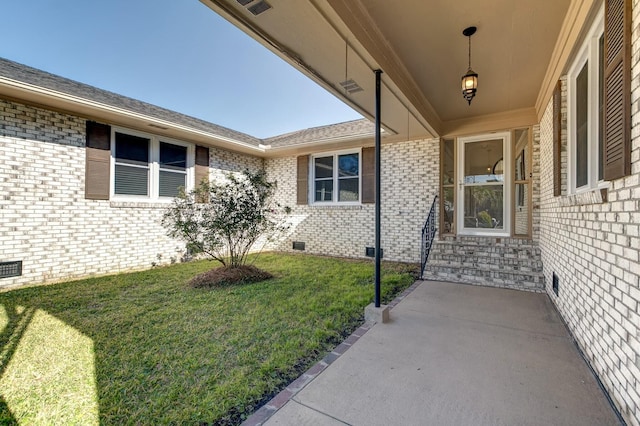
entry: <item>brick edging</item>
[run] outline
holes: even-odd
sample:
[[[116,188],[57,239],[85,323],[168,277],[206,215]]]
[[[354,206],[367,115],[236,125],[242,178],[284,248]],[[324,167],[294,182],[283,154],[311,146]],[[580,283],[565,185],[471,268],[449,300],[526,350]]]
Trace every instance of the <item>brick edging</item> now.
[[[346,339],[336,347],[320,361],[314,365],[292,382],[288,386],[250,416],[242,423],[242,426],[260,426],[281,408],[300,391],[343,354],[368,331],[372,328],[375,323],[365,322]],[[423,281],[418,280],[406,289],[391,302],[388,305],[389,309],[393,309],[401,301],[418,287]]]

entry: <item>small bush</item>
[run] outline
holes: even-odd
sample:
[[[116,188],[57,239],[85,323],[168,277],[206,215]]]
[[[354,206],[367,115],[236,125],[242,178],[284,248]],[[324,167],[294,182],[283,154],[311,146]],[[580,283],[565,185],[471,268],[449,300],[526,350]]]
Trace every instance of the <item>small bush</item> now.
[[[291,212],[290,208],[283,208],[274,199],[276,182],[268,181],[265,170],[254,173],[246,171],[242,174],[226,173],[224,178],[202,183],[193,191],[186,193],[182,191],[180,195],[174,199],[163,215],[162,223],[167,229],[168,236],[185,241],[189,254],[202,254],[218,261],[224,266],[237,266],[245,264],[250,251],[259,252],[266,243],[281,236],[288,228],[285,216]]]
[[[273,275],[252,265],[243,265],[236,267],[224,266],[224,267],[213,269],[195,276],[189,283],[190,286],[196,288],[209,288],[220,287],[238,284],[246,284],[260,282],[274,277]]]

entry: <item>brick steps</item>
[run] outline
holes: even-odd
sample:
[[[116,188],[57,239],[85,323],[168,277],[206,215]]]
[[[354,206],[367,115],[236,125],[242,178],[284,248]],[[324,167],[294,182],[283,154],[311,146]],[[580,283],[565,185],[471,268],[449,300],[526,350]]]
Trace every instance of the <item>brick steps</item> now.
[[[506,238],[472,237],[446,237],[435,242],[424,273],[424,279],[431,279],[518,289],[539,292],[544,292],[544,278],[540,250],[535,242],[529,240]]]

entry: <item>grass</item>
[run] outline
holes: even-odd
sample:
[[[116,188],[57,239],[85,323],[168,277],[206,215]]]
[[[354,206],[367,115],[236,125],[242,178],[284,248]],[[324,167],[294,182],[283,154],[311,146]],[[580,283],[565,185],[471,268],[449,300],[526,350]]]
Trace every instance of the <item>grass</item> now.
[[[259,257],[254,265],[273,274],[275,278],[259,283],[204,289],[190,288],[186,282],[213,266],[207,261],[194,262],[140,272],[15,290],[0,294],[0,424],[180,424],[237,424],[348,336],[363,321],[363,308],[373,300],[372,262],[309,256],[265,253]],[[408,265],[383,263],[382,286],[383,301],[387,302],[413,282],[414,267]]]

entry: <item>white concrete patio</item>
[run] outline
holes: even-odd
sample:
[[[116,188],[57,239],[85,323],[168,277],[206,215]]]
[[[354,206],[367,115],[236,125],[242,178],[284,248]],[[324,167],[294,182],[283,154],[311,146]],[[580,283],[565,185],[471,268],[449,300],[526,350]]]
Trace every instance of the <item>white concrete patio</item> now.
[[[594,377],[579,353],[559,316],[546,295],[494,288],[425,281],[391,310],[391,323],[375,325],[337,359],[299,391],[263,424],[271,425],[589,425],[616,425],[620,422]]]

